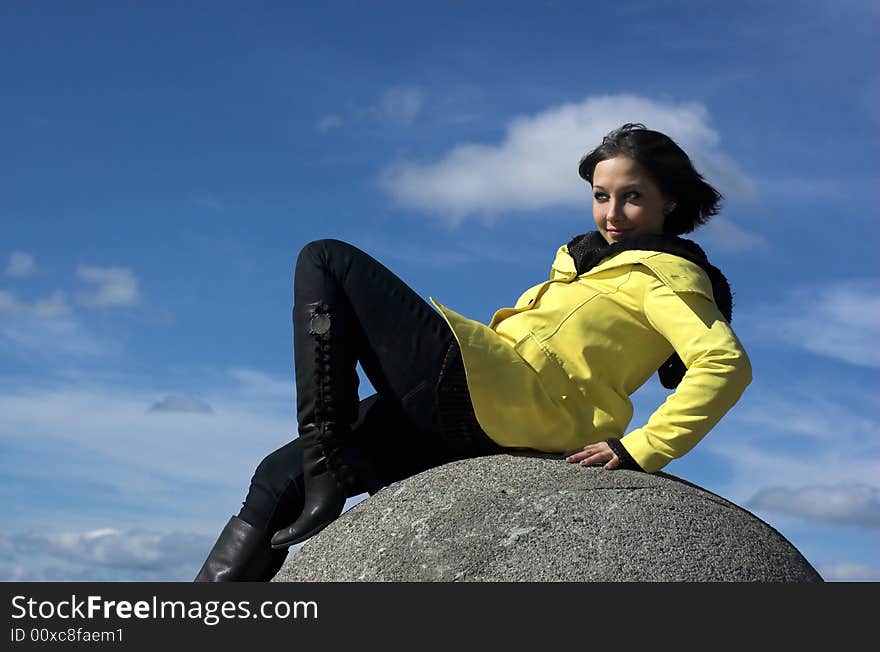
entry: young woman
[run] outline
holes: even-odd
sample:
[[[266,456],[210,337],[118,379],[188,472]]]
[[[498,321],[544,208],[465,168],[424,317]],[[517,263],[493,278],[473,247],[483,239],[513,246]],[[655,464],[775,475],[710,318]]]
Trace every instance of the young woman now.
[[[731,328],[732,296],[726,279],[695,243],[682,237],[717,213],[721,195],[696,172],[688,156],[667,135],[628,123],[605,137],[579,164],[579,175],[593,187],[593,217],[597,229],[575,237],[557,251],[548,280],[526,291],[512,308],[498,309],[488,326],[468,319],[432,300],[439,313],[384,266],[353,246],[337,240],[318,240],[302,248],[295,271],[293,323],[299,437],[265,458],[257,468],[241,512],[227,523],[195,581],[271,580],[284,561],[289,546],[313,536],[340,515],[346,498],[369,492],[429,468],[455,460],[519,449],[556,453],[568,463],[653,472],[689,451],[738,400],[751,379],[749,358]],[[656,371],[665,387],[675,390],[642,427],[625,432],[634,411],[629,397]],[[359,402],[356,362],[360,363],[378,393]]]

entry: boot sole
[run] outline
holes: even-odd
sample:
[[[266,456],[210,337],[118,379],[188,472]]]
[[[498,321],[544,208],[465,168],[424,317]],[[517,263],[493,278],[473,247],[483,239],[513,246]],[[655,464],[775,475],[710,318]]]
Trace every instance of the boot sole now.
[[[276,550],[289,548],[291,546],[300,543],[309,539],[317,534],[327,527],[330,523],[314,528],[306,533],[282,544],[276,544],[274,543],[270,544],[272,548]]]

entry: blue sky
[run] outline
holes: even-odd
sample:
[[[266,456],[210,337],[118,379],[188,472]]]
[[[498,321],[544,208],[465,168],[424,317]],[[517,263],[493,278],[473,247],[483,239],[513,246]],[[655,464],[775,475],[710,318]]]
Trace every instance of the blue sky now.
[[[0,33],[6,54],[0,62],[0,142],[6,163],[0,186],[0,489],[5,515],[0,535],[0,580],[187,580],[193,577],[220,528],[240,506],[256,463],[295,434],[290,318],[293,264],[301,246],[322,236],[346,239],[376,256],[421,293],[481,321],[546,277],[557,246],[592,227],[589,189],[576,175],[577,159],[623,122],[640,122],[673,136],[726,197],[722,214],[692,235],[730,279],[735,295],[733,326],[751,356],[755,379],[739,403],[694,451],[664,469],[742,504],[783,533],[828,580],[880,580],[880,467],[878,214],[873,195],[879,180],[880,75],[876,72],[878,11],[875,3],[852,0],[745,2],[259,2],[6,2],[0,5]],[[642,425],[667,394],[655,377],[636,393],[632,428]]]

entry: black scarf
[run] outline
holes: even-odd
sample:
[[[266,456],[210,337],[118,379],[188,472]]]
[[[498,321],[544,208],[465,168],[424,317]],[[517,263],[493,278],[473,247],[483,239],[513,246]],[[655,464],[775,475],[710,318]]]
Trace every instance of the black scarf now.
[[[609,245],[599,231],[593,231],[573,237],[566,247],[574,260],[578,275],[584,274],[603,260],[626,250],[649,250],[673,254],[686,259],[700,266],[707,274],[711,282],[716,305],[729,324],[732,319],[733,298],[728,281],[718,268],[710,264],[705,253],[700,246],[691,240],[676,236],[658,235],[639,235]],[[663,386],[668,389],[676,388],[687,370],[677,353],[673,353],[658,370],[658,375]]]

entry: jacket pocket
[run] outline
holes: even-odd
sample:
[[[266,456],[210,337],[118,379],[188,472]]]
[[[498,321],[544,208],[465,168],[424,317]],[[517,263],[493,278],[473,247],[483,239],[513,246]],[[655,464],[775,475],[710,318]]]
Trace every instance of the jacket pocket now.
[[[514,346],[516,351],[538,376],[542,386],[553,401],[562,404],[575,399],[575,394],[580,391],[569,376],[556,356],[549,348],[542,344],[533,332],[530,332]]]
[[[707,274],[693,262],[682,260],[673,262],[669,262],[662,258],[639,261],[649,269],[667,286],[676,293],[697,293],[715,304],[714,293],[711,282]]]

